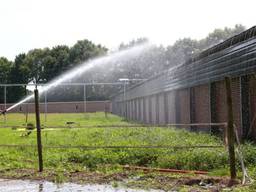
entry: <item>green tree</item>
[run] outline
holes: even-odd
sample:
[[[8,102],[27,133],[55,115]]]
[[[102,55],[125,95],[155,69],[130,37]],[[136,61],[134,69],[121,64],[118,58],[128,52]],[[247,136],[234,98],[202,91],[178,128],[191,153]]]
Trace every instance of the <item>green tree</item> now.
[[[0,82],[3,83],[8,83],[8,81],[12,65],[12,62],[7,59],[8,58],[0,57]]]
[[[64,72],[66,70],[67,70],[70,64],[69,59],[70,50],[68,46],[63,45],[61,46],[57,46],[52,48],[47,55],[43,58],[42,63],[44,67],[43,77],[41,77],[47,81],[49,81],[53,79],[57,76]]]
[[[12,62],[7,59],[8,58],[0,57],[0,82],[1,84],[5,84],[9,83],[9,79],[10,73],[12,66]],[[4,87],[1,86],[0,89],[0,102],[3,103],[4,101]]]
[[[51,51],[50,57],[47,58],[47,63],[45,66],[45,73],[47,81],[74,67],[75,67],[82,63],[99,56],[106,54],[107,50],[106,48],[100,45],[95,45],[90,41],[86,40],[82,40],[77,42],[73,47],[69,48],[65,46],[60,46],[54,47]],[[83,100],[83,86],[77,87],[65,86],[52,91],[49,95],[49,99],[53,101],[61,100],[64,101],[68,101]],[[92,74],[86,73],[71,81],[82,82],[90,82],[92,79]],[[87,92],[88,98],[92,94],[92,90],[88,88]]]
[[[176,41],[173,45],[167,47],[166,52],[167,65],[164,67],[167,69],[173,66],[178,65],[183,63],[193,56],[195,56],[199,53],[211,47],[224,41],[229,38],[242,32],[245,30],[245,27],[241,25],[235,25],[235,27],[233,28],[216,29],[207,36],[207,37],[200,40],[195,40],[188,38],[181,39]]]
[[[200,47],[200,51],[202,51],[206,49],[222,42],[229,38],[238,34],[242,32],[246,29],[243,25],[235,25],[235,27],[234,28],[230,28],[226,27],[223,29],[216,29],[212,32],[205,38],[199,41]]]
[[[22,53],[22,54],[17,55],[10,71],[8,83],[14,84],[18,83],[27,84],[30,76],[30,69],[24,63],[25,57],[26,59],[26,54]],[[25,87],[17,86],[15,87],[10,87],[7,89],[8,97],[8,102],[15,102],[20,99],[26,95],[26,89]]]
[[[70,50],[70,62],[71,66],[75,65],[75,64],[84,62],[88,60],[89,59],[106,54],[107,50],[106,48],[101,46],[102,45],[96,45],[91,42],[92,41],[86,40],[79,40]]]

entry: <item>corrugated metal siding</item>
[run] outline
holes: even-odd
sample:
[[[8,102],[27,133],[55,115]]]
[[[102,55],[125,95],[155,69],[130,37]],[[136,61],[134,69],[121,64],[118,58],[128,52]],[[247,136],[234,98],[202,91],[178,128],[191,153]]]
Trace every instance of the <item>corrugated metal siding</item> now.
[[[238,44],[221,51],[208,56],[199,60],[195,62],[189,63],[184,64],[173,68],[156,77],[154,77],[145,82],[127,90],[127,99],[129,100],[133,98],[156,94],[162,92],[189,87],[193,87],[202,84],[206,84],[212,81],[218,81],[222,79],[228,75],[233,76],[237,76],[254,72],[256,69],[256,38],[254,38]],[[114,96],[119,100],[122,100],[122,94]]]

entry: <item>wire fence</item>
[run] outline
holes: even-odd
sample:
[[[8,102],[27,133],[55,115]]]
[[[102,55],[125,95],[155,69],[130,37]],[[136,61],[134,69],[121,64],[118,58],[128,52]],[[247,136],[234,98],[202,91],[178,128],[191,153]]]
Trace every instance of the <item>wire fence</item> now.
[[[70,145],[60,144],[59,145],[53,144],[49,145],[49,144],[43,142],[41,147],[42,153],[48,152],[49,154],[49,149],[66,150],[64,151],[76,149],[80,150],[80,152],[85,151],[92,151],[99,150],[110,151],[113,153],[118,153],[126,151],[132,151],[137,150],[136,153],[139,153],[140,150],[145,152],[146,151],[152,152],[153,149],[155,154],[164,155],[168,155],[178,151],[185,150],[194,150],[205,149],[212,150],[221,149],[225,150],[227,146],[223,145],[216,145],[218,144],[210,145],[205,144],[189,145],[182,145],[178,144],[172,145],[158,145],[152,144],[140,145],[136,144],[124,145],[103,145],[105,144],[91,145],[76,145],[68,144]],[[182,124],[175,124],[161,125],[142,125],[138,124],[134,125],[105,125],[85,126],[82,128],[90,130],[92,128],[100,129],[109,130],[110,128],[115,129],[143,129],[168,128],[168,129],[183,126],[196,126],[200,125],[211,126],[222,126],[226,127],[227,123],[204,123]],[[29,152],[31,148],[35,150],[39,147],[35,144],[0,144],[0,148],[20,150],[28,149]],[[199,174],[208,174],[208,171],[198,171],[178,169],[179,170],[171,169],[166,169],[166,172],[179,173],[184,174],[190,173]],[[128,165],[130,170],[146,170],[150,168],[143,167],[136,167],[132,164]],[[61,130],[68,127],[53,126],[49,126],[46,128],[53,128],[56,130]],[[24,162],[36,163],[36,161],[32,159],[23,159]],[[25,128],[24,131],[27,132],[31,132],[34,130],[26,130],[26,126],[18,126],[15,128],[20,127]],[[8,129],[13,128],[13,126],[9,126]],[[158,169],[155,168],[154,167],[154,171],[158,171]],[[160,172],[165,172],[161,168]],[[51,152],[51,155],[53,155],[54,152]],[[123,169],[128,169],[127,166]],[[39,164],[39,171],[40,169],[40,162]],[[70,128],[67,130],[71,130]],[[43,171],[43,169],[40,170]]]
[[[67,113],[76,112],[82,113],[91,112],[89,108],[93,101],[89,100],[89,93],[93,91],[88,89],[90,86],[92,90],[94,87],[98,87],[100,91],[103,91],[102,95],[107,94],[103,92],[105,88],[115,87],[119,89],[126,86],[124,82],[95,82],[91,83],[61,83],[55,87],[55,91],[44,91],[40,96],[40,105],[41,111],[44,115],[44,122],[47,122],[47,115],[52,112],[56,113],[60,112],[62,113],[67,112]],[[31,95],[33,89],[36,86],[43,89],[43,88],[48,86],[48,84],[35,84],[31,83],[27,84],[22,84],[16,83],[14,84],[0,84],[0,89],[4,89],[1,96],[3,102],[0,105],[0,110],[6,110],[16,103],[7,102],[10,96],[9,94],[13,95],[13,91],[12,88],[19,87],[24,89],[25,94],[25,98]],[[33,97],[31,99],[24,102],[19,105],[9,112],[20,112],[26,114],[34,112]],[[101,111],[106,111],[111,112],[111,107],[106,105],[107,101],[110,104],[109,100],[104,99],[105,103],[102,103]],[[66,105],[69,103],[69,106],[65,107],[70,109],[69,111],[65,110],[61,112],[60,109],[58,110],[55,105],[60,105],[61,102]],[[3,116],[4,119],[5,124],[8,120],[7,116]],[[66,101],[73,101],[74,103],[71,108],[70,102]],[[68,92],[72,92],[70,96],[65,96]],[[76,99],[74,102],[74,93],[76,95]],[[64,88],[68,88],[68,90],[60,90]],[[58,102],[52,101],[58,99]],[[63,98],[57,99],[60,97],[65,97]],[[98,109],[91,109],[94,110],[100,110]]]
[[[154,143],[150,144],[142,145],[138,144],[120,145],[106,145],[102,144],[96,145],[76,145],[68,144],[70,145],[60,144],[56,145],[53,143],[40,146],[41,150],[44,149],[70,149],[91,150],[95,150],[100,149],[104,150],[109,149],[120,149],[124,150],[141,149],[148,149],[150,152],[150,149],[159,149],[166,150],[171,149],[175,150],[194,149],[210,149],[214,150],[218,148],[225,148],[225,145],[205,145],[201,144],[195,145],[190,144],[188,145],[163,145],[165,144],[158,145],[154,145]],[[83,126],[85,125],[77,126],[78,125],[71,126],[67,125],[63,126],[59,125],[52,125],[42,126],[42,128],[48,129],[67,128],[82,128],[86,129],[93,128],[121,128],[159,128],[182,127],[205,126],[218,126],[223,128],[223,130],[227,130],[227,126],[231,124],[226,122],[219,123],[183,123],[160,125],[143,125],[139,124],[127,125],[101,125]],[[38,145],[30,144],[11,144],[5,143],[7,144],[0,144],[0,147],[5,148],[39,148]],[[6,125],[1,126],[0,128],[27,128],[26,123],[24,126]],[[37,126],[37,138],[38,136],[38,131],[41,130],[41,125]],[[42,167],[38,170],[43,171],[42,166],[39,161],[39,167]],[[27,130],[28,132],[32,132],[31,130]],[[36,116],[39,116],[38,112]],[[226,137],[228,135],[223,136]],[[75,137],[72,139],[76,139]],[[94,136],[97,137],[97,135]],[[40,138],[41,141],[41,135]],[[38,154],[39,157],[39,151]],[[225,143],[225,138],[224,140]],[[118,152],[120,151],[115,151]]]
[[[225,151],[227,148],[225,144],[225,139],[223,139],[224,143],[220,145],[216,144],[202,144],[192,145],[194,144],[186,145],[178,144],[174,145],[154,144],[156,143],[142,145],[140,144],[118,145],[107,145],[101,142],[101,144],[89,145],[72,145],[72,140],[68,145],[63,143],[64,144],[56,144],[52,143],[52,144],[42,142],[42,146],[43,154],[49,149],[66,150],[70,150],[77,149],[81,151],[93,151],[97,150],[110,151],[113,153],[118,153],[123,151],[138,150],[136,153],[139,153],[140,150],[152,152],[154,152],[150,150],[160,150],[153,153],[159,153],[159,155],[167,155],[180,150],[198,150],[202,149],[215,150],[219,149]],[[221,127],[226,131],[228,123],[226,121],[221,123],[196,123],[182,124],[184,123],[177,124],[155,125],[136,124],[124,125],[120,124],[116,125],[117,124],[107,125],[94,125],[69,127],[65,126],[51,125],[43,127],[45,131],[48,129],[61,130],[61,129],[70,130],[74,130],[80,128],[84,129],[84,130],[88,129],[88,131],[93,128],[104,130],[117,129],[138,129],[136,130],[143,129],[169,129],[181,127],[202,126],[216,126]],[[3,143],[0,144],[0,148],[4,148],[9,149],[21,150],[25,148],[28,148],[36,150],[38,146],[35,144],[23,144],[25,143],[19,144]],[[31,132],[36,130],[27,130],[25,126],[1,126],[0,128],[4,129],[23,128],[25,132]],[[158,139],[161,140],[161,137]],[[226,137],[226,135],[223,136]]]
[[[155,146],[146,145],[136,146],[80,146],[82,145],[78,146],[63,145],[55,146],[43,145],[43,148],[47,148],[52,149],[50,148],[59,149],[75,149],[73,148],[86,150],[109,149],[186,149],[205,148],[214,148],[212,149],[218,148],[222,148],[225,146],[221,145],[199,145],[181,146],[169,146],[171,145]],[[19,148],[24,147],[35,148],[38,146],[36,145],[28,145],[22,144],[18,145],[12,144],[0,144],[0,147],[13,148]]]
[[[121,125],[112,124],[114,125],[109,124],[111,125],[81,125],[83,126],[77,125],[68,125],[62,126],[64,125],[52,126],[41,126],[41,128],[46,129],[64,129],[66,128],[71,129],[69,128],[75,129],[79,129],[98,128],[152,128],[156,127],[169,128],[179,127],[194,126],[216,126],[223,127],[227,126],[227,123],[223,122],[225,123],[200,123],[182,124],[161,124],[157,125],[145,124],[125,125],[119,124]],[[25,125],[22,126],[18,125],[2,125],[1,127],[0,125],[0,129],[7,128],[5,129],[13,128],[11,129],[26,128],[24,129],[29,128]]]
[[[136,145],[138,146],[132,145],[115,145],[117,146],[111,145],[92,146],[86,145],[43,145],[43,148],[48,149],[46,148],[67,149],[74,149],[74,148],[86,150],[107,149],[185,149],[206,148],[213,148],[211,149],[218,148],[222,148],[226,146],[224,145],[204,145],[200,144],[202,145],[187,145],[189,146],[183,145]],[[203,126],[201,125],[208,126],[222,126],[226,129],[227,123],[223,122],[224,123],[200,123],[182,124],[178,124],[156,125],[146,125],[142,124],[132,125],[97,125],[93,126],[73,127],[72,128],[65,126],[46,126],[41,128],[48,129],[77,129],[81,128],[86,129],[93,129],[97,128],[104,129],[118,129],[123,128],[121,129],[134,128],[138,129],[145,128],[173,128],[181,126]],[[36,148],[37,146],[38,145],[24,144],[0,144],[0,147],[13,148],[27,147],[32,148]],[[29,132],[36,131],[35,129],[33,130],[28,130],[26,126],[1,126],[0,128],[3,129],[14,129],[23,128],[25,132]]]

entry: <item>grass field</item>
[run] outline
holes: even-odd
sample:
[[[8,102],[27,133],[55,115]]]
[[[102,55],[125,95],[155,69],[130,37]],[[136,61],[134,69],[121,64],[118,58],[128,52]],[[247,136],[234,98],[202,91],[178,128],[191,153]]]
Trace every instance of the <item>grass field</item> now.
[[[122,120],[120,117],[109,114],[106,119],[104,113],[91,113],[86,115],[82,114],[49,114],[45,124],[43,114],[41,118],[44,126],[62,127],[60,128],[46,128],[42,130],[42,140],[43,146],[136,146],[147,145],[158,146],[166,145],[171,146],[218,145],[223,145],[221,139],[207,134],[189,132],[185,130],[163,127],[140,127],[139,125]],[[43,152],[44,168],[58,170],[62,171],[66,170],[71,172],[84,170],[97,171],[103,171],[102,167],[108,165],[116,166],[129,164],[134,165],[156,167],[181,169],[202,170],[211,171],[216,174],[224,175],[228,173],[228,159],[227,152],[224,146],[222,148],[206,149],[126,149],[119,148],[113,149],[96,149],[92,150],[73,148],[56,149],[50,148],[43,148]],[[29,168],[37,169],[37,151],[35,147],[22,147],[15,148],[6,148],[4,147],[0,149],[0,170],[11,170]],[[4,144],[19,145],[23,144],[36,145],[36,131],[34,131],[28,136],[22,136],[27,131],[23,129],[2,128],[0,131],[0,145]],[[243,146],[246,163],[254,172],[254,166],[256,162],[256,147],[250,143]],[[25,124],[25,114],[8,114],[6,125],[1,118],[0,126],[20,126]],[[63,128],[68,121],[77,123],[74,128]],[[31,113],[27,121],[34,124],[34,116]],[[128,125],[138,125],[135,127],[125,127]],[[111,127],[111,125],[120,125],[120,127]],[[99,125],[103,127],[96,127]]]

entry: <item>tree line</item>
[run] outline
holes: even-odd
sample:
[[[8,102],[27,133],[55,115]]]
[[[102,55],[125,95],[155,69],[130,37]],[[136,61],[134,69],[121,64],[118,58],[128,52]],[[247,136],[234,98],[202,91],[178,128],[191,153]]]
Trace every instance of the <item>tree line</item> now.
[[[176,65],[183,63],[191,57],[210,47],[223,41],[230,37],[235,35],[245,30],[245,26],[237,25],[233,28],[215,29],[213,32],[209,33],[207,37],[199,40],[188,38],[179,39],[174,44],[165,47],[161,45],[154,45],[153,48],[138,57],[122,60],[122,63],[114,62],[107,66],[95,68],[87,72],[81,77],[74,80],[77,82],[85,82],[89,83],[98,82],[117,82],[118,78],[141,79],[147,79],[160,72],[168,69]],[[0,57],[0,84],[17,83],[26,84],[34,80],[38,80],[42,83],[48,82],[57,76],[82,63],[94,58],[108,54],[109,50],[102,45],[98,45],[86,39],[77,41],[77,43],[71,47],[64,45],[59,45],[52,48],[33,49],[25,53],[18,54],[12,62],[4,57]],[[48,97],[50,101],[76,101],[83,100],[83,87],[73,87],[67,86],[51,92]],[[87,86],[86,93],[87,100],[103,100],[108,99],[114,93],[121,90],[123,86]],[[23,97],[27,94],[25,87],[9,87],[7,90],[7,102],[15,102]],[[126,44],[121,43],[118,50],[123,50],[148,41],[146,38],[140,38]],[[3,88],[0,86],[0,104],[4,99]]]

